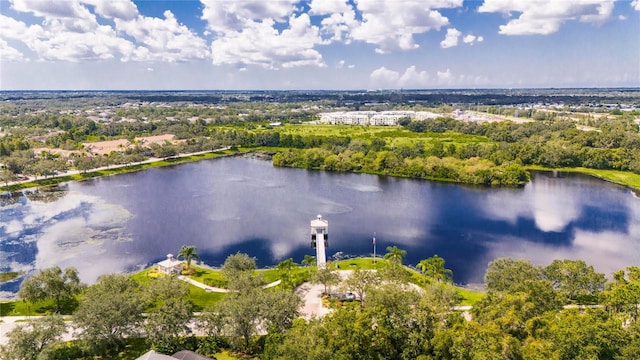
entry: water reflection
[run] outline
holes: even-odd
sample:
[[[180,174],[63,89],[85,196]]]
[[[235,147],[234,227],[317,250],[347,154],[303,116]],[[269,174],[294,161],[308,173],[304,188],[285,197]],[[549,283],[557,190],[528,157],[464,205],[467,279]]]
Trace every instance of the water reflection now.
[[[196,245],[204,262],[214,266],[220,266],[228,254],[241,251],[257,257],[259,266],[267,266],[289,257],[297,261],[313,251],[308,247],[309,221],[319,213],[330,221],[330,255],[336,252],[361,256],[373,253],[371,238],[376,231],[379,255],[389,245],[396,245],[409,251],[406,262],[413,264],[436,253],[445,258],[458,282],[481,282],[487,262],[499,257],[525,258],[544,265],[556,258],[582,258],[606,274],[629,265],[639,265],[640,202],[625,189],[597,180],[579,176],[559,178],[541,172],[523,189],[492,189],[356,174],[339,174],[293,169],[273,168],[269,162],[249,159],[219,159],[69,184],[54,195],[43,191],[13,199],[0,209],[0,271],[37,269],[56,265],[77,267],[84,281],[90,282],[103,273],[129,270],[161,259],[170,252],[175,254],[182,244]],[[17,283],[0,285],[0,291],[16,291]]]

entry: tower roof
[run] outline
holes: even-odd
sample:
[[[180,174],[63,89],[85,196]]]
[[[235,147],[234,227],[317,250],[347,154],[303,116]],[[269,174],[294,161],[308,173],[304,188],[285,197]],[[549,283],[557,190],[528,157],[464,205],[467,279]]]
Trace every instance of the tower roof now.
[[[312,227],[324,227],[328,226],[328,220],[322,219],[322,216],[318,214],[317,219],[311,221],[310,223]]]

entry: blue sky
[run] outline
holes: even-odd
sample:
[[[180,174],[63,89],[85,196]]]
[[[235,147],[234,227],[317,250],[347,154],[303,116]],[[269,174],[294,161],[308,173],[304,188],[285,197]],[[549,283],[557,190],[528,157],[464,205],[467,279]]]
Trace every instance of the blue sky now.
[[[160,90],[183,89],[362,89],[574,87],[640,87],[640,0],[304,0],[186,0],[182,1],[82,0],[0,0],[0,90],[52,89],[79,90],[156,89]]]

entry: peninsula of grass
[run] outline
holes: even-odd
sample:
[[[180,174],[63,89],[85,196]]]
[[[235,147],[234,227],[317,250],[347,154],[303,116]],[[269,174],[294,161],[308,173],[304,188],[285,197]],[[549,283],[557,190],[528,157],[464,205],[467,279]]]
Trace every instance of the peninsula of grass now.
[[[0,187],[0,191],[7,191],[11,192],[29,188],[49,186],[71,181],[81,181],[98,177],[122,174],[140,171],[152,168],[171,166],[179,164],[221,157],[225,156],[236,155],[239,151],[229,150],[222,150],[224,151],[210,152],[192,155],[180,156],[139,164],[121,165],[114,165],[108,168],[104,169],[89,171],[83,173],[49,177],[32,181]]]
[[[0,283],[5,282],[7,282],[15,279],[22,275],[22,272],[4,272],[0,273]]]
[[[577,173],[591,176],[636,190],[640,191],[640,175],[632,172],[615,170],[596,169],[580,167],[574,168],[551,168],[539,166],[528,166],[528,170],[550,172],[555,171],[569,173]]]

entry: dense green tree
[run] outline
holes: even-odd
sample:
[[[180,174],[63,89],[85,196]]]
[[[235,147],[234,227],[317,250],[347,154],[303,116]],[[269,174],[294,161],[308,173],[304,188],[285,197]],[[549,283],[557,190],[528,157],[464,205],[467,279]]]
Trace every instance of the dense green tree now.
[[[7,186],[9,182],[15,181],[19,178],[18,177],[8,169],[4,168],[0,170],[0,182],[2,182]]]
[[[335,354],[327,345],[327,336],[323,319],[313,319],[309,321],[302,319],[296,319],[291,329],[284,333],[270,333],[267,337],[265,343],[265,348],[260,357],[269,360],[330,360],[335,359]]]
[[[61,316],[53,315],[29,320],[25,325],[18,325],[6,334],[7,340],[6,346],[0,346],[0,358],[7,360],[33,360],[47,358],[43,353],[51,349],[52,346],[60,342],[67,326]]]
[[[223,335],[230,336],[233,344],[238,349],[248,352],[253,352],[251,345],[251,338],[256,334],[260,319],[262,294],[258,287],[230,293],[214,307],[213,311],[220,314],[220,331],[222,332],[216,335]]]
[[[527,321],[535,317],[540,316],[547,312],[556,312],[561,309],[562,303],[553,289],[551,283],[545,280],[526,280],[517,291],[507,292],[490,292],[479,302],[473,307],[472,311],[474,319],[482,324],[493,323],[500,327],[501,330],[520,340],[524,340],[528,336]]]
[[[347,289],[355,293],[359,301],[364,305],[365,301],[365,296],[368,290],[372,287],[376,285],[380,282],[380,278],[376,271],[364,270],[359,269],[355,269],[344,282]]]
[[[281,277],[282,283],[284,288],[293,288],[294,284],[292,282],[291,275],[291,271],[297,266],[291,257],[287,259],[282,261],[276,265],[276,268],[279,272]]]
[[[256,259],[251,257],[247,254],[238,252],[238,253],[228,256],[222,266],[221,271],[226,275],[232,275],[236,272],[248,271],[252,271],[256,269]]]
[[[163,353],[173,353],[181,350],[181,337],[191,334],[191,329],[189,326],[193,316],[192,307],[188,299],[189,295],[189,288],[186,283],[174,277],[166,277],[153,280],[150,285],[149,292],[150,298],[155,305],[154,309],[146,315],[143,327],[145,331],[147,339],[152,348]]]
[[[440,313],[447,313],[453,310],[455,306],[459,304],[462,299],[456,288],[450,284],[444,283],[430,283],[425,286],[422,298],[435,310]]]
[[[527,280],[537,280],[541,278],[542,270],[538,267],[532,265],[528,260],[516,260],[508,258],[500,258],[489,263],[485,276],[485,285],[488,290],[493,291],[510,291],[518,288]]]
[[[56,307],[54,312],[61,313],[63,304],[73,299],[74,295],[79,294],[83,287],[80,281],[77,270],[73,267],[67,268],[63,271],[60,267],[56,266],[51,268],[43,269],[39,273],[24,280],[17,295],[22,299],[33,303],[48,299],[53,299]]]
[[[581,260],[568,260],[555,260],[543,270],[544,276],[551,281],[555,288],[561,291],[571,300],[577,300],[588,296],[592,296],[598,292],[604,289],[604,285],[606,281],[604,274],[596,273],[593,266],[587,266],[585,262]]]
[[[554,353],[553,357],[561,360],[578,359],[615,359],[620,357],[629,338],[620,323],[610,318],[606,312],[600,309],[590,309],[582,313],[577,310],[567,310],[548,315],[548,331],[539,333],[541,338],[549,340]]]
[[[457,360],[478,359],[521,359],[521,345],[516,339],[502,332],[498,326],[492,323],[482,324],[472,321],[458,324],[452,328],[437,332],[433,340],[435,359]]]
[[[262,278],[254,273],[256,266],[255,258],[249,257],[247,254],[238,252],[238,253],[228,256],[221,268],[222,275],[228,280],[228,288],[235,291],[241,291],[258,287],[263,284]]]
[[[149,304],[144,299],[142,288],[136,281],[125,275],[113,274],[100,276],[97,283],[86,290],[73,319],[80,332],[81,338],[87,341],[95,352],[118,352],[124,344],[123,338],[137,335],[143,320],[143,312]]]
[[[316,272],[311,278],[311,282],[317,284],[322,284],[324,287],[324,293],[326,294],[330,292],[330,287],[339,283],[340,277],[336,272],[327,267],[324,268],[319,268]]]
[[[640,267],[633,266],[623,270],[618,271],[613,274],[614,281],[607,285],[607,289],[605,293],[605,301],[607,306],[615,312],[626,316],[630,316],[635,322],[638,318],[640,299]]]
[[[303,259],[301,262],[303,265],[308,266],[315,266],[316,264],[316,258],[313,256],[306,254],[305,254]]]
[[[264,325],[269,332],[278,332],[282,333],[292,327],[294,320],[300,316],[299,310],[303,302],[300,295],[287,290],[267,289],[262,292],[261,299],[261,317],[264,321]]]

